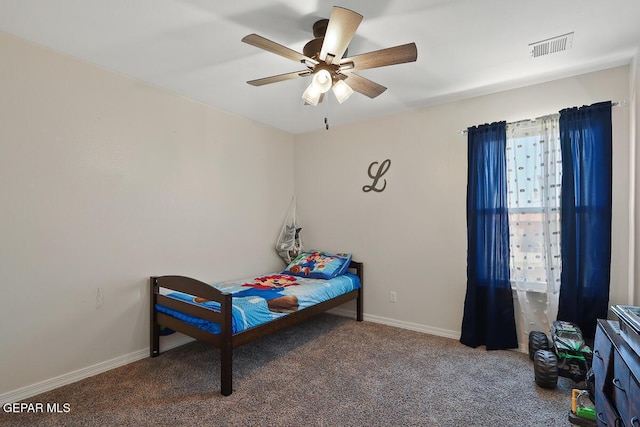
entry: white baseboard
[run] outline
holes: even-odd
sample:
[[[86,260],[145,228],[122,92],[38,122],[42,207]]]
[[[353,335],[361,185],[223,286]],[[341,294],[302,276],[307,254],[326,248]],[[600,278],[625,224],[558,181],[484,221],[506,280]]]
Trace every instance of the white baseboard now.
[[[8,392],[4,393],[0,395],[0,406],[9,403],[19,402],[42,393],[58,388],[125,365],[149,357],[150,349],[148,347],[129,354],[121,356],[87,367],[71,372],[43,381]],[[165,337],[161,337],[161,351],[166,351],[195,340],[193,338],[177,333]]]
[[[453,331],[439,328],[431,327],[424,325],[387,318],[379,316],[363,314],[364,321],[367,321],[419,332],[426,333],[437,336],[455,339],[460,339],[460,331]],[[355,317],[355,312],[351,310],[346,310],[337,308],[327,311],[330,313],[347,317]]]
[[[409,322],[400,321],[379,316],[370,315],[364,314],[364,320],[396,327],[409,330],[425,333],[437,336],[459,340],[461,333],[460,331],[454,331],[417,324]],[[345,317],[355,317],[355,311],[337,308],[327,312]],[[512,349],[512,351],[516,351],[528,354],[528,343],[519,343],[518,349]]]

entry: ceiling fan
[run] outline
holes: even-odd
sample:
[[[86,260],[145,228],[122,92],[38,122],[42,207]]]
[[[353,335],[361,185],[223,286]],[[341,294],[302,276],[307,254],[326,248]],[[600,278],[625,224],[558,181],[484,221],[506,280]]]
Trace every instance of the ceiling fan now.
[[[314,39],[307,43],[301,53],[279,44],[256,34],[251,34],[244,37],[241,41],[303,64],[307,67],[303,70],[247,81],[249,85],[258,86],[313,75],[312,81],[301,96],[307,104],[316,105],[321,102],[325,93],[332,89],[338,101],[342,103],[355,91],[374,99],[385,91],[385,87],[353,72],[361,70],[417,61],[417,49],[415,43],[410,43],[357,55],[345,58],[348,46],[362,20],[363,16],[351,10],[334,6],[329,19],[318,20],[313,26]]]

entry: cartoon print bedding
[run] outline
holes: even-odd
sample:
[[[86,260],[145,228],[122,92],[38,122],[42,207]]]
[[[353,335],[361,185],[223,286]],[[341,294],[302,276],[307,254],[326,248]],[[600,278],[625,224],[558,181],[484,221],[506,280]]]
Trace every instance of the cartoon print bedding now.
[[[356,275],[349,273],[342,274],[328,280],[324,279],[301,277],[280,273],[274,273],[248,279],[236,280],[219,283],[214,286],[222,292],[232,294],[233,298],[232,323],[232,333],[234,334],[268,322],[291,313],[333,298],[360,288],[360,279]],[[172,316],[209,333],[220,334],[220,326],[216,323],[183,313],[156,303],[157,311]],[[171,292],[165,296],[193,304],[218,312],[220,311],[219,303],[202,299],[180,292]]]

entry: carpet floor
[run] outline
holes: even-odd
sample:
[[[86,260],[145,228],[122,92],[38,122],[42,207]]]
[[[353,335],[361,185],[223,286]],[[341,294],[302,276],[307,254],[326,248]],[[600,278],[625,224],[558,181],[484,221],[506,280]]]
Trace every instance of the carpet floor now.
[[[454,340],[369,322],[360,322],[328,314],[324,314],[237,349],[234,353],[234,393],[226,398],[220,395],[219,352],[206,344],[193,342],[166,352],[156,358],[148,358],[25,400],[26,403],[51,403],[68,404],[66,413],[0,413],[0,426],[380,426],[570,426],[568,418],[571,390],[576,384],[561,377],[555,390],[540,389],[534,382],[533,365],[526,354],[514,351],[487,351],[483,348],[471,349]]]

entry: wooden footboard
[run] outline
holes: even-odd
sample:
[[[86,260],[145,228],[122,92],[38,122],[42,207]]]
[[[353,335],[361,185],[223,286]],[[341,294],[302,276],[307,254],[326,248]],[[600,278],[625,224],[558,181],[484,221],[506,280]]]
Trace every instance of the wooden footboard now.
[[[150,357],[157,357],[160,353],[159,345],[160,325],[164,326],[197,339],[211,344],[220,349],[221,355],[221,393],[225,396],[232,394],[233,349],[292,325],[356,298],[356,320],[363,321],[363,263],[351,261],[350,267],[360,279],[361,285],[359,289],[307,308],[300,310],[267,323],[241,332],[234,335],[232,331],[232,296],[221,292],[211,285],[185,276],[151,276],[150,284]],[[221,331],[219,335],[206,332],[163,313],[157,312],[156,303],[167,307],[220,324]],[[219,313],[185,302],[166,297],[159,292],[161,288],[185,293],[219,303],[222,309]]]

